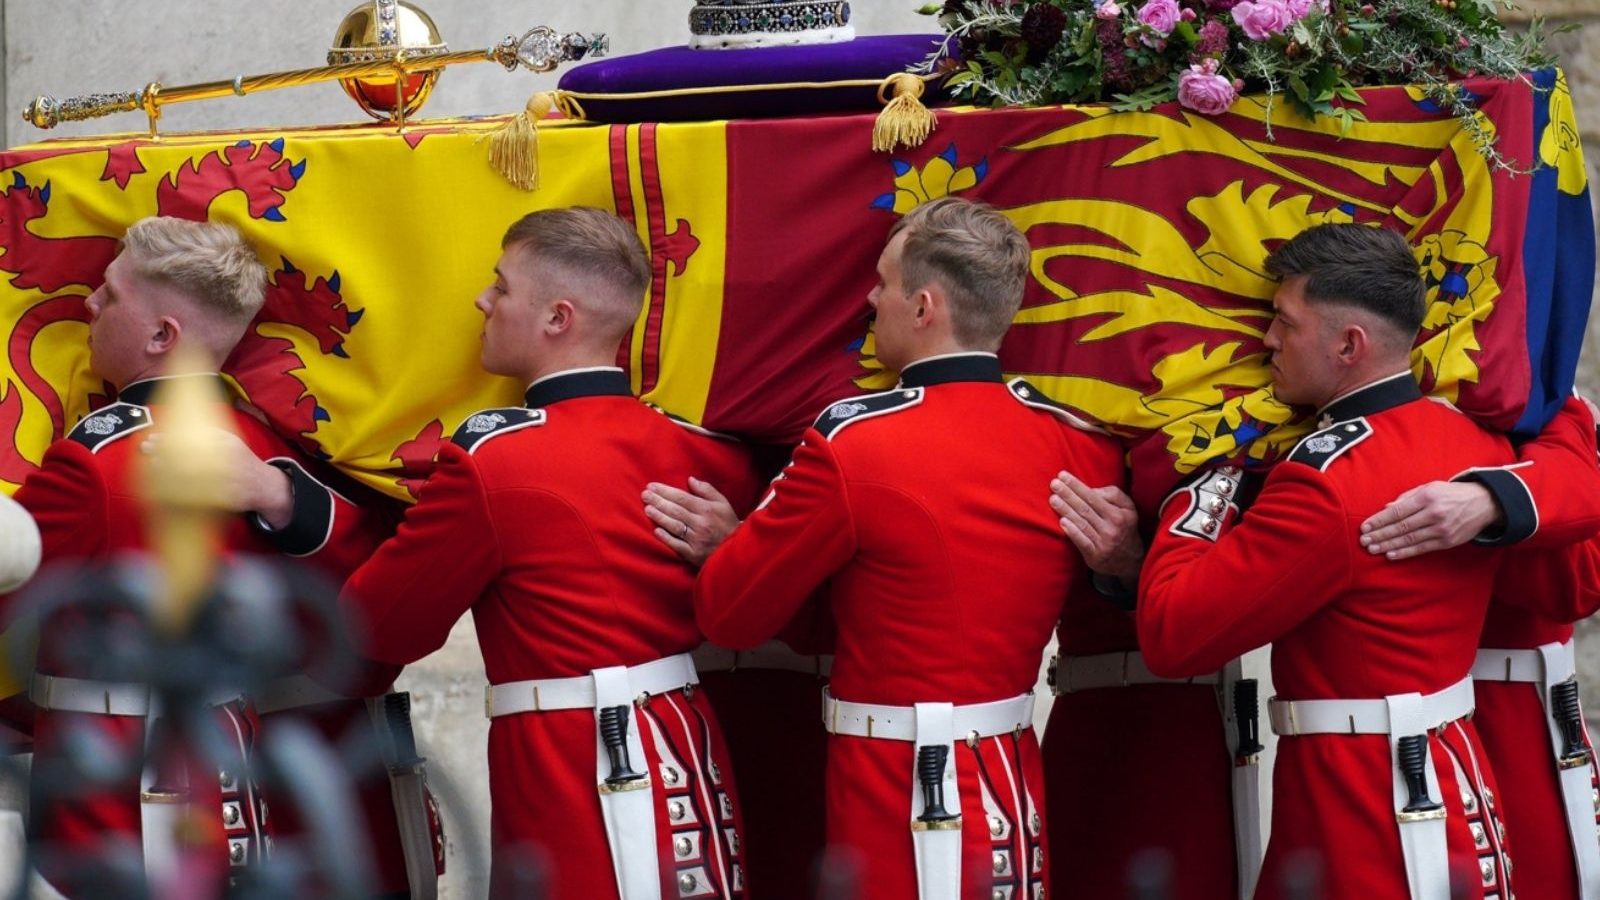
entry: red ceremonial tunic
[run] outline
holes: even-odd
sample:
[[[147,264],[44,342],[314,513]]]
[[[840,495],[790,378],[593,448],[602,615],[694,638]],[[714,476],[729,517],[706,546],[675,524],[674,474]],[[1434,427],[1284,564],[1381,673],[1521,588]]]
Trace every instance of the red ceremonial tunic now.
[[[45,565],[102,564],[149,548],[138,484],[143,433],[161,422],[162,408],[145,405],[163,379],[150,379],[124,388],[119,402],[91,413],[65,438],[50,446],[39,468],[18,491],[15,498],[36,518],[41,534]],[[84,886],[85,862],[118,858],[137,866],[141,853],[140,785],[137,769],[115,784],[94,785],[81,792],[38,794],[37,786],[50,783],[87,784],[68,761],[65,742],[78,729],[89,729],[104,739],[119,761],[135,761],[143,755],[145,718],[39,709],[35,717],[33,833],[41,848],[40,871],[57,887],[72,894]],[[326,564],[337,566],[364,552],[361,518],[353,506],[325,493],[297,493],[297,520],[316,532]],[[228,869],[228,839],[245,841],[246,861],[259,862],[267,834],[260,796],[250,783],[234,780],[228,783],[227,798],[240,804],[240,821],[225,829],[220,811],[215,819],[218,877]],[[65,651],[87,622],[68,607],[42,624],[37,670],[45,675],[93,679],[96,673],[73,666]],[[299,455],[251,414],[229,408],[232,426],[257,456],[297,467]],[[228,746],[253,747],[257,722],[244,704],[232,703],[218,707],[217,723]],[[224,544],[229,552],[278,554],[279,548],[237,516],[227,527]],[[222,810],[224,788],[213,774],[192,780],[194,808]],[[8,619],[17,613],[14,595],[3,598],[0,614]],[[242,759],[229,766],[238,777]]]
[[[1273,469],[1246,516],[1214,541],[1175,529],[1189,510],[1182,491],[1168,501],[1142,572],[1137,614],[1140,639],[1150,670],[1167,677],[1209,673],[1243,652],[1271,642],[1275,690],[1284,700],[1373,699],[1409,692],[1436,693],[1462,680],[1471,669],[1500,553],[1470,545],[1395,563],[1359,547],[1359,525],[1411,486],[1450,478],[1471,467],[1504,465],[1512,459],[1507,440],[1483,430],[1448,405],[1423,399],[1408,372],[1364,387],[1328,406],[1323,421],[1336,423],[1302,442],[1288,460]],[[1380,734],[1312,734],[1280,738],[1274,780],[1272,829],[1257,897],[1283,897],[1284,877],[1297,853],[1309,852],[1322,858],[1323,896],[1367,900],[1409,900],[1395,809],[1389,736]],[[1431,757],[1444,801],[1450,863],[1470,897],[1506,896],[1504,850],[1495,827],[1497,790],[1472,721],[1458,721],[1430,732]],[[1487,847],[1475,848],[1472,824],[1485,830]]]
[[[1519,465],[1474,475],[1493,491],[1509,522],[1495,543],[1522,542],[1505,559],[1479,643],[1485,649],[1528,650],[1573,639],[1573,623],[1600,610],[1600,542],[1591,537],[1600,521],[1600,472],[1595,468],[1595,424],[1583,403],[1573,397],[1537,439],[1519,448]],[[1505,795],[1505,822],[1515,842],[1516,895],[1523,900],[1572,900],[1580,895],[1557,767],[1548,735],[1548,716],[1540,684],[1481,679],[1475,683],[1477,705],[1476,724]],[[1569,550],[1560,546],[1586,534],[1592,539]],[[1537,516],[1527,513],[1536,498]]]
[[[695,586],[696,612],[710,640],[733,648],[752,648],[777,633],[817,587],[826,581],[838,638],[830,690],[842,701],[905,706],[920,702],[970,704],[1001,700],[1032,691],[1043,649],[1070,592],[1089,589],[1085,569],[1045,502],[1048,481],[1064,467],[1094,486],[1121,483],[1121,452],[1115,444],[1069,425],[1038,391],[1018,381],[1009,392],[993,356],[967,354],[921,361],[906,368],[897,390],[834,404],[807,433],[765,503],[710,557]],[[962,897],[987,899],[1008,887],[1015,897],[1034,897],[1044,878],[1041,763],[1032,729],[955,746],[954,760],[963,815]],[[827,822],[829,844],[850,853],[859,867],[859,891],[875,900],[904,900],[917,896],[911,819],[914,749],[911,742],[836,735],[828,739]]]
[[[1042,744],[1050,833],[1051,897],[1118,897],[1126,893],[1131,862],[1149,850],[1165,855],[1172,864],[1174,900],[1236,900],[1237,878],[1231,787],[1233,764],[1229,756],[1217,686],[1201,684],[1138,684],[1063,693],[1055,698]],[[1134,617],[1091,591],[1073,595],[1064,608],[1058,638],[1061,658],[1139,650]]]
[[[817,866],[825,846],[825,796],[826,734],[817,711],[822,688],[827,684],[825,665],[831,668],[832,626],[817,604],[809,604],[774,641],[794,655],[783,660],[789,667],[776,667],[760,658],[734,657],[735,667],[699,668],[703,687],[722,725],[733,768],[737,776],[747,837],[744,855],[760,884],[761,900],[812,900],[817,894]]]
[[[597,668],[638,665],[691,650],[701,642],[689,599],[694,572],[656,537],[639,498],[650,481],[683,484],[691,475],[712,482],[739,507],[759,488],[743,447],[679,423],[632,398],[625,374],[610,368],[564,372],[539,381],[527,393],[528,409],[489,410],[474,416],[440,452],[436,468],[398,530],[348,581],[341,600],[358,623],[373,657],[398,664],[417,660],[441,647],[456,619],[471,610],[490,683],[584,676]],[[519,878],[529,864],[543,868],[546,896],[558,900],[601,900],[618,896],[596,783],[596,713],[587,708],[498,716],[490,726],[488,755],[493,851],[491,894],[508,897],[526,890]],[[697,878],[690,896],[743,897],[735,791],[719,728],[703,692],[671,692],[655,695],[636,710],[632,725],[644,739],[649,772],[667,773],[653,779],[663,897],[678,897],[683,878]],[[688,855],[674,853],[686,836],[697,850]]]

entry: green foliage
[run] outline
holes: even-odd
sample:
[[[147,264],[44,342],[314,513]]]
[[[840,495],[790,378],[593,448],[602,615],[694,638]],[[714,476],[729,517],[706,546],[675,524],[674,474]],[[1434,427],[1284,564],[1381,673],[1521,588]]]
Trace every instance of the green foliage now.
[[[1485,153],[1495,159],[1492,134],[1452,84],[1465,76],[1524,78],[1527,71],[1554,64],[1539,19],[1523,34],[1506,30],[1496,16],[1511,0],[1245,0],[1226,13],[1220,0],[945,0],[922,9],[937,16],[948,34],[941,50],[926,60],[925,71],[948,70],[947,86],[958,98],[981,105],[1109,102],[1114,109],[1142,110],[1174,99],[1193,106],[1193,96],[1179,94],[1185,81],[1206,77],[1213,96],[1229,88],[1267,93],[1269,105],[1281,100],[1304,115],[1332,117],[1346,132],[1363,117],[1358,87],[1386,84],[1417,84],[1458,117]]]

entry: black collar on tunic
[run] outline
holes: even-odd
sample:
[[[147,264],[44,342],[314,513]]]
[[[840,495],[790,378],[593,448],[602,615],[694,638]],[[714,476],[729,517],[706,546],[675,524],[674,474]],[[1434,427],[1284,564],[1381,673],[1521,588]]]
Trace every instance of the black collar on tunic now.
[[[599,369],[558,373],[541,380],[530,386],[525,393],[525,405],[529,408],[540,408],[573,398],[600,396],[632,396],[631,384],[627,375],[619,369]]]
[[[1422,393],[1410,372],[1406,371],[1367,385],[1333,401],[1321,410],[1318,421],[1325,425],[1370,415],[1396,407],[1422,397]]]
[[[907,365],[901,372],[900,383],[902,387],[913,388],[955,382],[990,382],[999,383],[1003,381],[1002,369],[996,356],[984,353],[970,353],[925,359]]]
[[[126,386],[118,393],[117,400],[126,403],[144,406],[148,406],[152,395],[164,384],[186,378],[205,379],[214,382],[218,399],[230,396],[227,384],[219,374],[211,373],[201,373],[192,375],[170,376],[159,376],[137,381]]]

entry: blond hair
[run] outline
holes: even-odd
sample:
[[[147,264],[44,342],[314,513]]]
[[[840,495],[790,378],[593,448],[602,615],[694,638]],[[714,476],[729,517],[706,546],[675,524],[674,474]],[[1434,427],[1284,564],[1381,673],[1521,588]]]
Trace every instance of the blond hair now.
[[[953,336],[963,347],[996,350],[1019,309],[1028,273],[1031,251],[1025,238],[1013,223],[987,204],[947,196],[915,208],[896,224],[888,236],[906,235],[901,256],[902,290],[909,295],[936,281],[950,297]]]
[[[253,249],[233,227],[221,223],[192,221],[171,217],[147,217],[132,224],[122,240],[123,253],[134,272],[145,279],[177,288],[201,310],[241,334],[264,304],[267,272]]]
[[[614,214],[597,208],[579,206],[537,211],[524,216],[508,229],[501,244],[504,251],[518,249],[571,282],[563,287],[582,290],[584,295],[573,299],[599,304],[598,312],[613,325],[611,330],[630,328],[642,308],[644,295],[653,275],[648,255],[633,227]]]

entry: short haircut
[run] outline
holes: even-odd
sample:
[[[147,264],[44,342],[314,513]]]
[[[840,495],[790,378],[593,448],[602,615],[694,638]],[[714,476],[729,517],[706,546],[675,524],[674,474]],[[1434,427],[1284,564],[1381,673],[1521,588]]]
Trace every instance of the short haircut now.
[[[1306,275],[1304,290],[1308,302],[1345,305],[1368,312],[1392,326],[1408,345],[1415,340],[1424,318],[1426,290],[1413,250],[1402,234],[1386,228],[1349,223],[1328,223],[1306,229],[1271,252],[1265,264],[1268,274],[1279,280]]]
[[[581,288],[604,295],[581,298],[601,301],[629,322],[636,318],[642,306],[644,293],[651,280],[652,270],[648,256],[633,226],[611,213],[594,207],[570,207],[532,212],[514,223],[507,231],[502,241],[503,250],[519,249],[580,282],[569,287]]]
[[[996,349],[1018,312],[1029,271],[1031,252],[1026,239],[1011,221],[988,205],[947,196],[915,208],[896,224],[888,236],[906,235],[901,258],[902,290],[910,294],[936,281],[950,297],[953,332],[957,341],[969,348]]]
[[[204,312],[235,333],[235,341],[263,306],[267,273],[255,252],[236,229],[229,225],[162,216],[141,219],[128,228],[122,242],[123,254],[133,270],[144,279],[176,288],[190,299]]]

